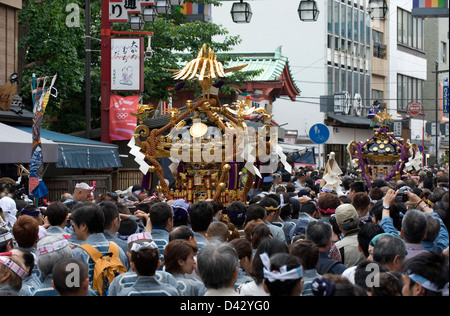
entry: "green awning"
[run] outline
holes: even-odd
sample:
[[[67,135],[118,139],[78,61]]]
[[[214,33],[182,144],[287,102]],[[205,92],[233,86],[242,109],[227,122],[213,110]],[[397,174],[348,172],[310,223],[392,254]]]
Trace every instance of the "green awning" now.
[[[105,143],[88,139],[81,138],[52,131],[41,129],[41,137],[52,141],[58,145],[58,161],[56,165],[57,168],[69,168],[92,169],[102,169],[106,168],[123,167],[120,159],[117,145]],[[16,128],[31,134],[32,130],[32,126],[14,126]]]

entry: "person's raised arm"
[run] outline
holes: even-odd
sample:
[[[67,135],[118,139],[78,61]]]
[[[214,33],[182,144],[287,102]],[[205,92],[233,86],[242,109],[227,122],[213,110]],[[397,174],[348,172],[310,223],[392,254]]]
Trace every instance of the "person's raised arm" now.
[[[394,204],[398,191],[399,190],[395,191],[393,189],[389,189],[386,193],[386,194],[383,201],[383,205],[382,218],[386,217],[390,217],[390,206]]]
[[[418,196],[414,193],[409,191],[405,191],[408,196],[408,200],[407,205],[409,206],[413,206],[415,209],[420,210],[426,213],[432,213],[433,211],[433,209],[424,201]]]
[[[145,230],[145,232],[151,232],[152,230],[152,223],[149,214],[145,213],[144,211],[138,210],[136,211],[135,211],[134,215],[138,217],[144,222],[146,223]]]
[[[389,189],[384,198],[383,203],[382,218],[380,222],[380,225],[386,233],[389,233],[396,236],[399,236],[399,233],[395,228],[393,224],[393,220],[390,216],[390,206],[394,204],[395,203],[395,199],[398,193],[398,191],[394,191],[393,189]]]

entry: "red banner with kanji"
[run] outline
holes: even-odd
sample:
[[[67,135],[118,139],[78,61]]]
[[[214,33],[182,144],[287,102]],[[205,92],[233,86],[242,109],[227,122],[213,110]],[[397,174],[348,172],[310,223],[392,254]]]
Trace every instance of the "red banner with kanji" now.
[[[110,121],[109,128],[110,136],[111,140],[127,140],[131,139],[134,130],[137,124],[137,117],[131,115],[130,113],[132,112],[136,113],[139,102],[139,95],[124,97],[118,95],[112,94],[110,101],[109,115]]]

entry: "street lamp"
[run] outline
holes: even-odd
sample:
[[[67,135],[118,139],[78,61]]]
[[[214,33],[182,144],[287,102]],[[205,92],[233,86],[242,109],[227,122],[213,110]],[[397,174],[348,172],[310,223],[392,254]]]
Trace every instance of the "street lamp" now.
[[[137,31],[138,30],[142,30],[144,26],[144,21],[143,21],[141,16],[137,15],[130,15],[129,20],[129,22],[131,30]]]
[[[231,12],[230,12],[234,23],[250,23],[252,16],[252,12],[250,4],[246,2],[243,2],[243,0],[239,0],[241,1],[233,3],[232,7]]]
[[[368,7],[368,11],[369,15],[372,20],[376,19],[379,20],[383,20],[385,19],[387,14],[388,8],[386,1],[387,0],[369,0]]]
[[[300,3],[298,9],[299,19],[306,22],[317,21],[320,12],[317,5],[316,1],[312,0],[302,0]]]
[[[169,0],[157,0],[154,6],[158,14],[166,14],[170,13],[171,9],[171,1]]]
[[[158,17],[158,13],[156,12],[155,8],[147,6],[143,8],[142,13],[143,18],[144,22],[154,22],[156,21]]]

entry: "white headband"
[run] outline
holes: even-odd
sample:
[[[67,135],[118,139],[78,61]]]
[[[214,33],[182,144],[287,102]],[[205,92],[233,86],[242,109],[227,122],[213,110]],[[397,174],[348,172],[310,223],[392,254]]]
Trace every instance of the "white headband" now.
[[[67,246],[68,246],[68,241],[65,239],[56,242],[39,247],[37,249],[39,255],[50,253],[64,248]]]
[[[0,257],[0,262],[11,270],[23,280],[28,274],[28,273],[24,270],[17,264],[7,257],[1,256]]]
[[[94,187],[90,187],[88,184],[84,183],[77,183],[75,186],[75,188],[87,190],[93,191],[94,189]]]
[[[287,271],[287,265],[280,267],[280,271],[270,271],[270,259],[267,253],[261,253],[260,257],[264,267],[263,270],[264,274],[264,278],[267,278],[271,282],[278,280],[280,281],[291,280],[302,278],[302,265],[294,269]]]
[[[1,235],[0,236],[0,243],[3,242],[13,239],[13,237],[11,233],[9,232],[7,232]]]
[[[127,240],[128,245],[129,244],[134,241],[142,240],[147,239],[147,240],[151,240],[153,239],[151,233],[149,232],[142,232],[144,233],[139,233],[130,235]]]
[[[157,249],[158,247],[155,242],[151,241],[153,242],[148,242],[134,243],[131,248],[130,251],[138,251],[141,249],[149,248],[150,249]]]

